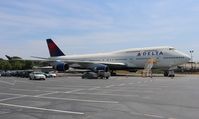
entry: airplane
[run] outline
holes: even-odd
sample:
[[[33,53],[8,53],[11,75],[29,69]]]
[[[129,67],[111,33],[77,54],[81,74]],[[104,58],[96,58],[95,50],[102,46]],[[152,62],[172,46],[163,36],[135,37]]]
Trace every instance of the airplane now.
[[[36,57],[33,58],[38,58],[53,62],[52,65],[55,70],[61,71],[65,71],[69,69],[69,68],[84,69],[88,69],[93,72],[98,72],[96,71],[102,70],[106,72],[109,72],[114,73],[115,70],[125,70],[136,71],[139,69],[144,69],[145,66],[148,59],[152,58],[156,59],[157,62],[153,65],[152,69],[161,69],[165,71],[164,76],[168,76],[168,70],[179,65],[186,63],[191,59],[188,55],[177,50],[173,47],[167,46],[154,47],[138,48],[127,49],[123,50],[115,51],[104,53],[89,54],[79,55],[65,55],[60,49],[53,41],[52,39],[46,39],[47,45],[49,50],[50,58]]]

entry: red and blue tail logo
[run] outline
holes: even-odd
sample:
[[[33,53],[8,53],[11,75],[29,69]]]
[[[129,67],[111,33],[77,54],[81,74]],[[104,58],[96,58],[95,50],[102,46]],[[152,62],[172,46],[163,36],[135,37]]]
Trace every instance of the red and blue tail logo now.
[[[49,52],[51,57],[61,56],[65,56],[65,55],[59,48],[52,40],[53,39],[47,39],[46,41],[48,46]]]

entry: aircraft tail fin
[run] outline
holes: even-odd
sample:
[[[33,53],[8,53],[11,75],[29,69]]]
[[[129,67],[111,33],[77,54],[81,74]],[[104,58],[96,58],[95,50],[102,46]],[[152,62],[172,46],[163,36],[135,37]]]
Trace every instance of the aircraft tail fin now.
[[[46,41],[48,46],[49,52],[51,57],[61,56],[65,56],[65,55],[53,41],[52,39],[46,39]]]

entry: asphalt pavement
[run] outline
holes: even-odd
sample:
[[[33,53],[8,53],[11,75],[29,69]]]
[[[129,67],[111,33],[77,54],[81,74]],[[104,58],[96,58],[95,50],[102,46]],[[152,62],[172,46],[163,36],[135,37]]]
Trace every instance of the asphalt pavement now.
[[[112,77],[108,80],[94,79],[82,79],[79,77],[65,77],[49,78],[46,80],[30,80],[25,78],[5,77],[0,77],[0,119],[199,119],[199,76],[179,76],[172,79],[164,77],[145,78],[137,77],[127,77]]]

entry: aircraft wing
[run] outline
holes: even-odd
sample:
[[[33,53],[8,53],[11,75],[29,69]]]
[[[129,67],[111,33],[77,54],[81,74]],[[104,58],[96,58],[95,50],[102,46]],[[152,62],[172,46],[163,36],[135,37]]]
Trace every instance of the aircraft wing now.
[[[109,66],[110,68],[113,67],[123,67],[127,65],[125,63],[113,62],[105,62],[101,61],[103,62],[97,61],[85,61],[71,60],[66,60],[62,61],[70,65],[75,67],[76,64],[78,68],[78,65],[83,68],[87,68],[94,64],[97,64],[95,65],[99,64],[103,64]]]
[[[125,66],[125,64],[123,63],[111,62],[107,62],[93,61],[85,61],[71,60],[64,60],[63,62],[70,64],[76,63],[83,64],[99,64],[112,65],[118,65]]]
[[[39,59],[43,62],[47,62],[52,63],[57,61],[66,63],[67,64],[71,66],[72,67],[88,68],[89,67],[94,64],[102,64],[106,65],[110,67],[123,67],[127,65],[125,63],[113,62],[97,61],[90,61],[82,60],[84,61],[80,60],[65,60],[67,59],[63,60],[59,59],[58,60],[56,59],[48,58],[33,56],[31,56],[31,57]]]
[[[35,58],[43,60],[48,60],[50,58],[40,57],[36,56],[32,56],[30,57]]]

